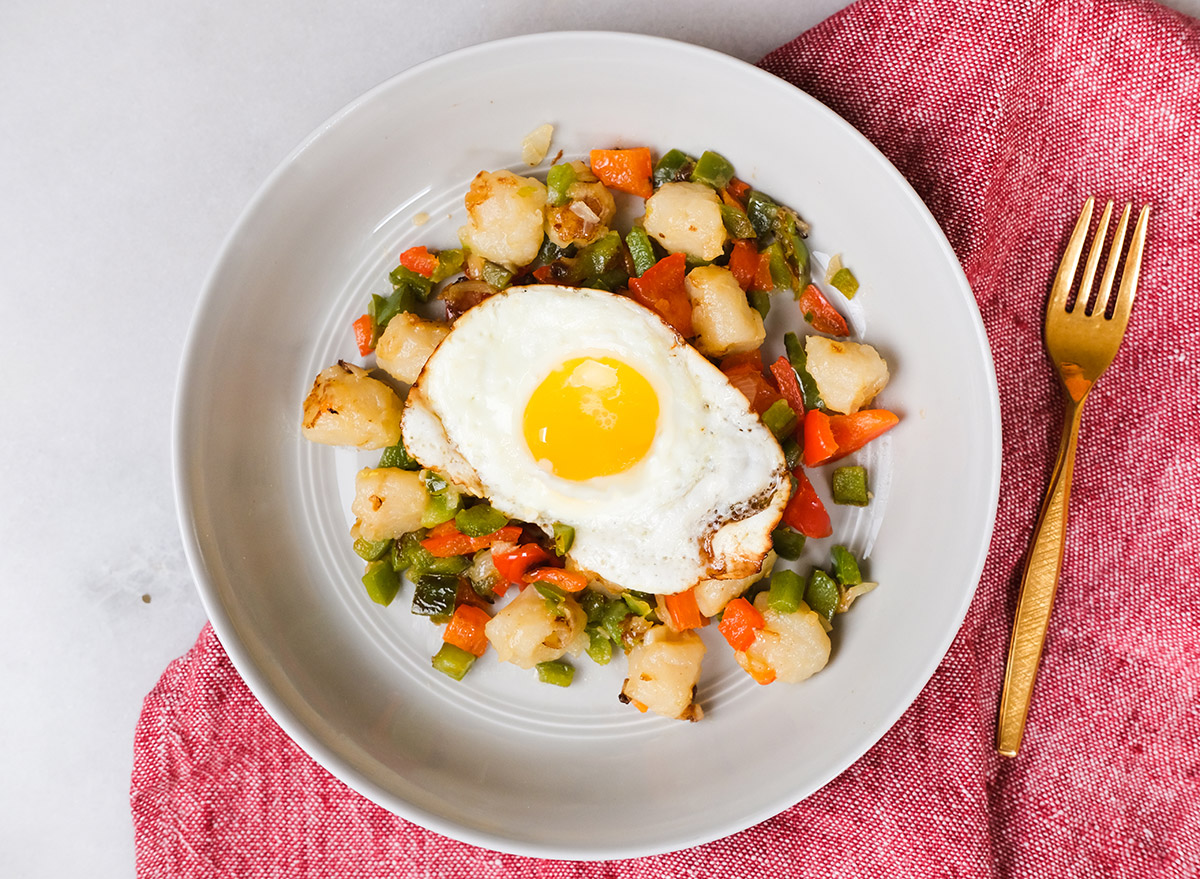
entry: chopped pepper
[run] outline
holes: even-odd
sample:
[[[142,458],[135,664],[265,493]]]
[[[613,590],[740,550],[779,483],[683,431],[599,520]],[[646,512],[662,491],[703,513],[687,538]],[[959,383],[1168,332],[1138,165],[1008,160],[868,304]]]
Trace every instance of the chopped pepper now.
[[[661,259],[639,277],[629,279],[629,290],[635,300],[658,313],[682,335],[686,338],[693,334],[691,306],[684,283],[687,268],[685,253],[675,253]]]
[[[870,496],[867,479],[867,470],[861,466],[843,466],[835,469],[832,476],[832,493],[834,502],[841,505],[865,506],[869,504]]]
[[[810,283],[799,296],[799,307],[804,319],[808,322],[819,332],[838,337],[849,336],[849,328],[844,318],[815,285]]]
[[[736,597],[726,604],[719,624],[718,630],[735,650],[745,651],[754,641],[758,631],[765,627],[765,621],[761,613],[744,597]]]
[[[831,522],[828,513],[802,468],[798,467],[792,472],[797,481],[797,487],[783,513],[782,520],[785,524],[809,538],[823,538],[832,535]]]
[[[591,170],[602,183],[609,187],[648,199],[653,193],[651,178],[654,170],[650,150],[644,147],[639,148],[610,150],[591,150],[589,156]]]

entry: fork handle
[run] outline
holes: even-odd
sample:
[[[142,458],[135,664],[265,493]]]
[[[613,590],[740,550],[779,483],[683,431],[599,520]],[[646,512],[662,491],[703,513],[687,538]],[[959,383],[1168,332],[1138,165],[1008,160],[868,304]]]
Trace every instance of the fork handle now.
[[[1020,746],[1061,569],[1076,447],[1084,398],[1076,401],[1068,398],[1062,437],[1049,488],[1041,509],[1025,566],[1011,638],[999,712],[997,735],[997,751],[1002,755],[1015,756]]]

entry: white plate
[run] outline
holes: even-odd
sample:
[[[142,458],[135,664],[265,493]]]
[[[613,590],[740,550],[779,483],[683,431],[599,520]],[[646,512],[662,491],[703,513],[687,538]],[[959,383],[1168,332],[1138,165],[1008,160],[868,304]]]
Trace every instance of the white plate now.
[[[962,621],[983,564],[997,501],[1000,445],[996,379],[976,304],[952,251],[923,204],[888,162],[840,118],[787,83],[737,60],[689,45],[624,34],[559,32],[480,45],[425,63],[375,88],[321,126],[267,181],[229,235],[206,286],[189,337],[179,384],[174,441],[177,495],[187,553],[212,624],[252,691],[298,744],[348,785],[396,813],[451,837],[506,852],[563,858],[627,858],[701,844],[771,817],[830,781],[881,737],[929,679]],[[459,684],[430,669],[439,631],[407,610],[408,591],[387,609],[367,600],[347,535],[350,479],[367,458],[303,442],[299,434],[300,404],[319,369],[355,352],[349,326],[372,292],[388,292],[386,273],[406,245],[453,243],[464,188],[480,168],[519,167],[522,136],[544,121],[556,126],[552,154],[620,144],[718,151],[733,161],[741,177],[798,209],[812,224],[815,249],[843,253],[862,283],[854,319],[889,360],[894,377],[883,401],[904,415],[889,439],[893,466],[887,515],[871,556],[869,575],[884,584],[840,619],[830,666],[805,684],[758,687],[713,643],[700,695],[709,715],[697,725],[644,716],[617,702],[623,659],[603,669],[583,659],[575,686],[563,691],[488,656]],[[862,547],[874,522],[835,511],[835,528]],[[777,296],[774,321],[795,306]]]

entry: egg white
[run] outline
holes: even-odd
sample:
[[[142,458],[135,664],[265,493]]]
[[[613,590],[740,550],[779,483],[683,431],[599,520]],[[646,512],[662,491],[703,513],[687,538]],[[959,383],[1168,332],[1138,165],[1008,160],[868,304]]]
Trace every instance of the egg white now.
[[[790,491],[783,454],[777,442],[726,377],[653,312],[625,297],[601,291],[539,285],[508,289],[463,314],[427,362],[406,403],[403,430],[406,449],[425,466],[436,469],[508,515],[549,529],[557,521],[576,528],[568,563],[622,587],[655,593],[673,593],[710,577],[743,577],[758,570]],[[644,458],[623,473],[580,481],[558,478],[537,463],[524,440],[524,409],[537,385],[565,361],[582,356],[612,357],[636,369],[654,387],[660,407],[655,437]]]

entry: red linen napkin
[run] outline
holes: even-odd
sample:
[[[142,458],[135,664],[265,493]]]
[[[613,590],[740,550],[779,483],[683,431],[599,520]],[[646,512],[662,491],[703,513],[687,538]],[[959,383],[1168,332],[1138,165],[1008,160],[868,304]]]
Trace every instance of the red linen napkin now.
[[[136,736],[132,796],[139,877],[490,877],[833,876],[837,877],[1198,876],[1200,864],[1200,359],[1200,24],[1144,1],[864,0],[764,58],[762,66],[826,102],[879,146],[915,186],[949,235],[975,291],[997,362],[1005,439],[999,516],[984,577],[963,627],[938,671],[913,706],[870,752],[827,787],[777,817],[727,840],[659,857],[595,865],[505,856],[453,842],[395,817],[349,790],[300,752],[251,696],[208,627],[147,698]],[[1085,195],[1154,205],[1140,291],[1127,339],[1084,415],[1062,580],[1022,753],[1013,761],[995,756],[993,742],[998,696],[1021,564],[1056,448],[1062,402],[1040,339],[1045,297],[1060,251]]]

